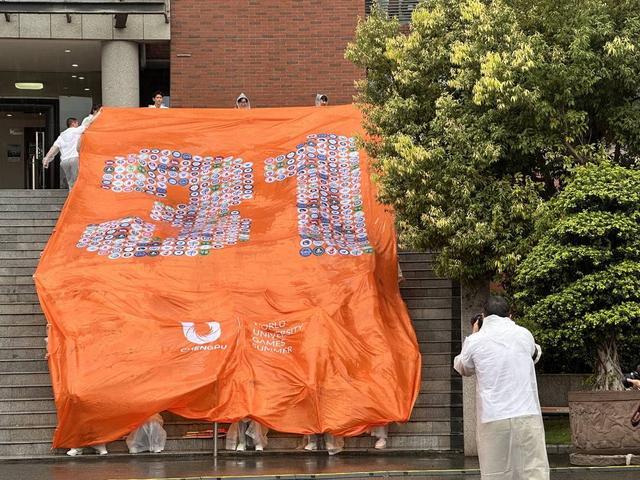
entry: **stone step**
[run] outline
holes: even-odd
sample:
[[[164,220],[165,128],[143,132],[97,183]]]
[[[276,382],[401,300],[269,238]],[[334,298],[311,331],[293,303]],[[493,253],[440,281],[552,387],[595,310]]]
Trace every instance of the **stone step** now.
[[[424,298],[454,298],[459,300],[458,296],[453,297],[452,293],[453,289],[451,288],[417,287],[404,287],[404,284],[400,289],[403,298],[413,298],[417,297]]]
[[[5,373],[16,372],[14,373],[37,371],[46,371],[48,367],[46,359],[45,361],[44,356],[39,359],[27,358],[29,359],[0,359],[0,373]]]
[[[457,375],[452,365],[448,364],[444,365],[439,365],[435,366],[431,365],[427,365],[423,366],[422,371],[422,378],[426,380],[441,379],[450,379],[452,375]]]
[[[0,293],[0,305],[18,303],[24,303],[39,304],[38,296],[34,293],[9,293],[11,294],[4,293]]]
[[[41,189],[37,190],[17,189],[0,189],[0,199],[6,198],[7,203],[11,203],[15,201],[21,201],[22,197],[31,198],[66,198],[69,193],[69,189]]]
[[[57,222],[57,218],[47,219],[23,218],[17,218],[15,219],[4,219],[1,223],[2,227],[46,227],[51,229],[55,226]]]
[[[8,385],[0,384],[0,398],[5,399],[18,399],[42,397],[53,397],[53,391],[49,380],[49,381],[43,384],[38,384]]]
[[[6,315],[9,314],[21,314],[42,313],[42,311],[39,304],[29,303],[15,303],[11,304],[0,304],[0,314]]]
[[[29,235],[50,235],[53,230],[51,226],[5,226],[4,223],[0,225],[0,234],[4,235],[8,234]]]
[[[39,260],[39,256],[32,258],[8,258],[0,259],[0,264],[3,267],[30,267],[34,272]]]
[[[0,276],[22,276],[33,275],[34,271],[33,267],[8,267],[2,266],[0,269]]]
[[[35,284],[29,285],[0,285],[0,294],[36,294]],[[4,264],[5,260],[0,259],[0,263]]]
[[[451,353],[426,353],[422,355],[422,363],[431,366],[452,365],[452,358]]]
[[[423,297],[414,297],[404,298],[404,302],[409,310],[414,311],[417,309],[430,309],[432,310],[437,309],[447,311],[446,315],[439,318],[447,318],[451,316],[451,308],[452,304],[455,300],[450,296],[448,297],[431,297],[427,298]]]
[[[50,442],[55,431],[56,425],[27,425],[29,426],[5,427],[0,427],[0,442],[15,441],[35,441]],[[202,434],[210,433],[207,431],[213,429],[213,423],[207,422],[207,423],[187,421],[176,423],[165,423],[163,426],[169,437],[184,438],[188,432],[202,432]],[[213,438],[212,435],[208,438]]]
[[[43,250],[47,242],[0,242],[0,251],[7,251],[9,252],[27,250]]]
[[[5,337],[0,337],[0,348],[9,347],[17,348],[28,347],[43,347],[45,344],[44,335],[36,335],[34,336],[27,336]]]
[[[453,313],[450,308],[427,308],[418,307],[414,308],[409,308],[410,313],[412,318],[428,320],[430,319],[439,320],[444,320],[453,319]]]
[[[13,386],[45,385],[50,385],[51,382],[49,373],[46,371],[39,371],[35,372],[28,372],[16,373],[0,372],[0,386],[4,387]]]
[[[32,275],[24,276],[0,276],[0,285],[33,285],[34,283]],[[1,258],[0,261],[1,263]]]
[[[400,263],[401,268],[404,277],[405,272],[418,271],[422,271],[426,270],[433,271],[433,267],[434,265],[432,261],[419,260],[417,261],[404,261],[404,258]]]
[[[42,347],[16,348],[8,347],[0,348],[0,360],[34,359],[45,359],[46,349],[45,345],[43,340]],[[2,397],[0,394],[0,400]]]
[[[42,313],[30,313],[28,314],[0,314],[0,325],[46,325],[46,319]]]
[[[445,340],[441,341],[427,340],[419,341],[419,345],[421,353],[448,353],[452,351],[457,355],[460,351],[461,347],[461,342],[454,342]],[[429,334],[426,335],[428,338]]]
[[[450,342],[452,338],[451,331],[430,331],[419,330],[415,331],[418,342]]]
[[[15,220],[28,218],[29,219],[57,219],[61,213],[58,211],[33,211],[29,212],[19,211],[0,211],[0,220],[3,224],[6,223],[2,220]]]
[[[415,330],[417,331],[421,330],[428,331],[444,330],[448,331],[457,330],[457,326],[453,324],[456,322],[451,320],[429,319],[425,320],[421,319],[413,319],[412,322]]]
[[[417,279],[439,280],[443,282],[447,282],[450,284],[450,280],[443,279],[435,274],[432,270],[428,268],[412,270],[405,271],[403,267],[403,276],[406,281]]]
[[[435,279],[409,278],[405,278],[405,280],[400,283],[401,289],[410,288],[431,288],[450,289],[454,289],[451,280],[441,279]]]
[[[50,236],[50,231],[49,233],[35,234],[11,233],[0,233],[0,242],[47,242]]]
[[[431,252],[404,252],[400,251],[398,254],[401,264],[405,262],[416,262],[429,261],[433,262],[435,259],[435,255]]]
[[[40,398],[36,397],[34,398],[6,399],[0,399],[0,413],[10,413],[16,411],[30,412],[43,411],[55,411],[55,405],[52,397],[44,397]],[[0,440],[7,440],[2,438],[0,433]]]
[[[434,434],[429,436],[407,434],[400,436],[390,436],[387,443],[389,451],[396,449],[401,450],[413,449],[417,450],[450,451],[452,443],[450,436]],[[31,458],[38,457],[50,458],[63,457],[65,450],[61,449],[54,452],[56,456],[52,456],[50,441],[23,441],[21,442],[0,442],[0,459],[23,458],[27,456]],[[165,448],[165,453],[174,452],[188,454],[204,453],[209,454],[213,451],[213,438],[194,438],[168,437]],[[301,443],[300,436],[275,438],[270,441],[267,450],[285,454],[299,447]],[[368,436],[362,436],[345,440],[345,453],[372,449],[375,438]],[[124,440],[108,443],[109,454],[114,454],[128,452]],[[87,448],[84,455],[96,455]],[[224,442],[222,438],[219,445],[224,447]],[[238,459],[242,458],[243,454],[238,454]]]
[[[28,217],[30,213],[37,212],[60,212],[62,205],[58,202],[49,202],[37,204],[24,203],[20,200],[15,202],[0,202],[0,212],[24,212],[23,217]]]
[[[8,442],[0,442],[0,459],[5,459],[43,457],[52,458],[51,441],[10,441]],[[168,437],[164,451],[169,452],[184,452],[185,454],[203,452],[213,452],[213,438],[175,438]],[[121,452],[127,452],[125,441],[117,441],[109,444],[108,448],[111,453]],[[54,452],[61,458],[69,458],[64,456],[66,449],[61,449]],[[89,450],[86,450],[85,455],[89,455]]]
[[[42,249],[36,249],[34,250],[22,250],[16,251],[0,250],[0,264],[2,264],[4,260],[9,259],[38,259],[41,257]]]
[[[419,348],[421,355],[430,354],[439,354],[452,356],[452,358],[459,353],[459,350],[452,351],[452,342],[446,341],[439,342],[431,341],[422,341],[418,343]]]
[[[25,197],[13,198],[5,196],[0,196],[0,205],[13,204],[18,202],[23,205],[33,205],[36,209],[38,205],[63,205],[67,197],[65,196],[43,197]]]

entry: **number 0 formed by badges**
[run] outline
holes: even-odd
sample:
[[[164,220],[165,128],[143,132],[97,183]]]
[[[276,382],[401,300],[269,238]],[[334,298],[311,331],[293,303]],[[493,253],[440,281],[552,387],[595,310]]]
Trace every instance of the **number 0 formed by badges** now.
[[[360,255],[373,252],[367,236],[361,188],[361,173],[359,153],[356,147],[355,138],[322,133],[308,135],[305,143],[296,146],[296,150],[276,157],[266,159],[264,163],[264,175],[267,183],[284,181],[290,177],[297,176],[297,198],[298,228],[300,239],[300,254],[304,257],[325,255]]]
[[[150,215],[153,220],[167,223],[179,229],[177,236],[161,238],[154,233],[158,224],[147,222],[139,217],[126,217],[97,224],[88,224],[76,247],[113,259],[137,257],[208,255],[212,251],[250,240],[251,219],[242,217],[236,207],[246,200],[253,199],[254,183],[253,163],[232,157],[203,157],[177,151],[153,149],[143,149],[138,152],[105,161],[101,188],[115,192],[142,192],[160,198],[167,197],[167,186],[180,186],[189,189],[189,202],[174,207],[159,201],[154,202]],[[373,252],[367,237],[360,180],[361,174],[359,155],[353,138],[331,134],[312,134],[292,152],[264,160],[264,174],[266,183],[280,182],[294,176],[298,178],[297,195],[298,229],[300,237],[300,254],[304,257],[327,255],[360,255]]]

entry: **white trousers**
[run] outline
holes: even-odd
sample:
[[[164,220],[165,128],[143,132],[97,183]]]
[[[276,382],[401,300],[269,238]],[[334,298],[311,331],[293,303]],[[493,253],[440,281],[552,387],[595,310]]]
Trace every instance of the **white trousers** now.
[[[79,157],[72,157],[74,158],[66,159],[61,161],[61,166],[70,190],[75,183],[78,177],[79,161]]]
[[[485,423],[478,423],[477,432],[478,454],[482,480],[549,480],[550,476],[545,441],[544,426],[540,415],[513,418]]]

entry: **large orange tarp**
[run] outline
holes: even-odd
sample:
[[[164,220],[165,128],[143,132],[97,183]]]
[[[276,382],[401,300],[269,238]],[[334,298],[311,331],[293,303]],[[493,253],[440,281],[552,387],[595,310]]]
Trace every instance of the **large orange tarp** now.
[[[296,433],[330,432],[339,435],[356,435],[375,425],[407,421],[420,387],[420,357],[415,335],[397,284],[397,257],[393,219],[388,209],[376,202],[368,160],[352,140],[361,130],[359,112],[352,106],[237,110],[191,109],[105,109],[82,138],[80,173],[35,274],[38,294],[49,325],[49,366],[53,382],[58,421],[53,447],[89,445],[118,439],[156,412],[169,411],[188,418],[227,422],[249,417],[275,430]]]

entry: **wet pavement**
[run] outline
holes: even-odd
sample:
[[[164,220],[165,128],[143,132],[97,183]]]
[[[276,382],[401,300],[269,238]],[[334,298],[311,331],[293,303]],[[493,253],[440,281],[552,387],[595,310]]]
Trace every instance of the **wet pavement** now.
[[[72,458],[59,457],[47,460],[0,462],[0,480],[82,480],[185,479],[193,480],[236,479],[330,479],[396,478],[405,477],[427,479],[471,480],[480,479],[477,460],[457,454],[446,455],[436,454],[423,456],[339,455],[334,457],[314,455],[271,454],[262,456],[222,457],[216,460],[206,456],[189,457],[164,455],[114,456],[110,458],[91,456]],[[630,467],[570,467],[567,455],[549,457],[552,468],[551,480],[640,480],[640,466]]]

